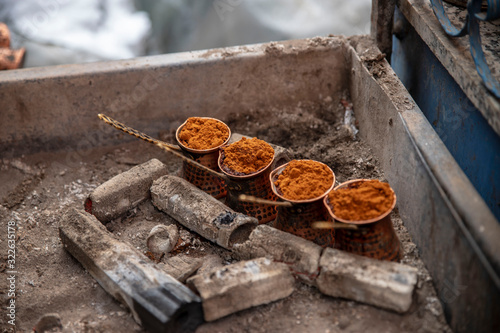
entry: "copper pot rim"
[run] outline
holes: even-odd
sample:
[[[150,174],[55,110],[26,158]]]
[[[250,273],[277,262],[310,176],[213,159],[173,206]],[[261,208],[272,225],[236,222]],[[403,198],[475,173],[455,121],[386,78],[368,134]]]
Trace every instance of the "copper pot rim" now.
[[[298,160],[292,160],[287,163],[280,166],[271,171],[269,177],[271,185],[271,188],[274,194],[284,201],[289,202],[293,204],[301,204],[310,203],[322,200],[334,187],[335,183],[335,178],[336,180],[335,174],[329,166],[324,163],[318,161],[307,159],[302,159]],[[298,200],[294,200],[286,198],[282,195],[274,183],[277,179],[277,178],[283,171],[292,161],[313,161],[321,164],[327,167],[332,174],[333,178],[332,185],[321,195],[317,197],[310,199]]]
[[[7,25],[5,23],[1,22],[0,23],[0,35],[2,35],[4,39],[4,44],[0,44],[0,47],[3,48],[9,48],[10,46],[10,42],[11,38],[10,36],[10,32]]]
[[[271,160],[266,166],[255,172],[249,174],[243,175],[237,175],[229,173],[223,168],[223,150],[226,146],[222,146],[219,150],[218,165],[220,170],[227,176],[232,179],[238,180],[242,180],[246,179],[253,178],[263,173],[270,168],[275,159],[274,153]]]
[[[177,143],[181,149],[191,153],[202,155],[204,155],[212,153],[217,152],[220,148],[228,143],[232,135],[232,134],[231,130],[227,124],[220,120],[212,117],[199,117],[195,116],[197,117],[189,117],[192,118],[211,119],[219,122],[225,126],[228,130],[228,136],[226,140],[221,144],[215,147],[208,149],[204,149],[202,150],[190,148],[184,145],[179,138],[179,134],[182,129],[186,124],[189,118],[187,119],[177,128],[175,137],[177,142]]]
[[[334,214],[333,209],[329,202],[329,195],[325,196],[323,200],[326,208],[330,216],[335,220],[343,223],[360,225],[373,223],[381,220],[390,214],[393,210],[396,204],[397,197],[394,191],[391,186],[391,191],[393,194],[393,202],[390,208],[385,212],[377,217],[365,220],[354,221],[350,220],[343,219],[338,217]],[[340,184],[333,189],[333,191],[340,189],[352,184],[357,183],[375,180],[377,179],[353,179]]]

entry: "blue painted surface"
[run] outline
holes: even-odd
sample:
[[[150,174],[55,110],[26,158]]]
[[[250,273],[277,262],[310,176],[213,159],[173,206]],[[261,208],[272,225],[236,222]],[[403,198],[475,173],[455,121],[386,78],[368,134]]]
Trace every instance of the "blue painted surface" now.
[[[391,63],[394,70],[417,103],[420,108],[441,138],[446,146],[496,217],[500,222],[500,138],[488,124],[486,120],[465,95],[458,85],[397,9],[395,19],[404,21],[405,32],[401,34],[400,39],[394,36]]]
[[[477,71],[487,89],[498,98],[500,98],[500,83],[493,75],[486,61],[482,47],[479,21],[492,21],[500,18],[500,0],[488,0],[487,13],[481,13],[482,5],[482,0],[469,0],[467,3],[467,12],[463,26],[459,30],[454,26],[449,19],[446,13],[441,0],[430,0],[432,5],[433,10],[442,27],[447,34],[455,37],[469,35],[470,49]]]

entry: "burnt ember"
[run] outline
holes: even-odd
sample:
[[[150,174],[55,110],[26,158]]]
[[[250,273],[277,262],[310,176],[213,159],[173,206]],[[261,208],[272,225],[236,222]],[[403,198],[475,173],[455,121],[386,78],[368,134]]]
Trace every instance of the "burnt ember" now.
[[[214,221],[214,224],[230,225],[234,220],[237,214],[229,212],[225,212],[217,217]]]

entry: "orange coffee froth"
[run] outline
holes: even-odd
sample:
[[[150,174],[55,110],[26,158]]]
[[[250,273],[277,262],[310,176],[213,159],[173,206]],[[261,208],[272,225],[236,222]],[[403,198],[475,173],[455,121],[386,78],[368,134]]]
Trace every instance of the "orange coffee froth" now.
[[[333,174],[324,164],[310,160],[292,160],[286,167],[278,178],[275,184],[283,194],[283,197],[290,200],[304,200],[313,199],[322,196],[333,185]]]
[[[394,196],[389,184],[381,182],[377,180],[372,180],[361,183],[353,188],[342,188],[329,193],[329,200],[330,204],[334,209],[334,214],[339,218],[352,221],[361,221],[375,218],[383,214],[389,210],[392,205],[394,200]]]
[[[229,138],[229,131],[226,125],[220,121],[213,119],[208,119],[196,117],[190,117],[186,122],[179,133],[179,141],[185,146],[192,149],[201,150],[205,150],[215,148],[223,144]]]
[[[223,164],[232,171],[244,174],[248,174],[256,172],[266,167],[272,160],[274,156],[274,149],[266,142],[257,138],[247,139],[243,137],[242,139],[224,148],[224,157]]]

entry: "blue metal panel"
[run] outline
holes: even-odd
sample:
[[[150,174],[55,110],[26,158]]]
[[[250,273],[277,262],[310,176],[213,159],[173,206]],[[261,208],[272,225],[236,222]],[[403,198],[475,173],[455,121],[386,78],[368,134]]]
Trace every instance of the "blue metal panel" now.
[[[498,220],[500,219],[500,138],[489,125],[480,112],[473,105],[447,71],[437,59],[397,8],[395,18],[404,27],[398,35],[393,37],[393,49],[391,63],[394,70],[417,103],[444,143]]]
[[[469,34],[470,50],[476,66],[477,71],[488,90],[500,99],[500,82],[493,76],[485,58],[481,43],[480,28],[480,21],[492,21],[500,18],[500,0],[488,0],[487,13],[481,13],[482,4],[482,0],[469,0],[467,3],[467,12],[465,22],[461,28],[457,29],[451,22],[446,14],[441,0],[431,0],[432,7],[435,14],[446,33],[451,36],[457,37]]]

